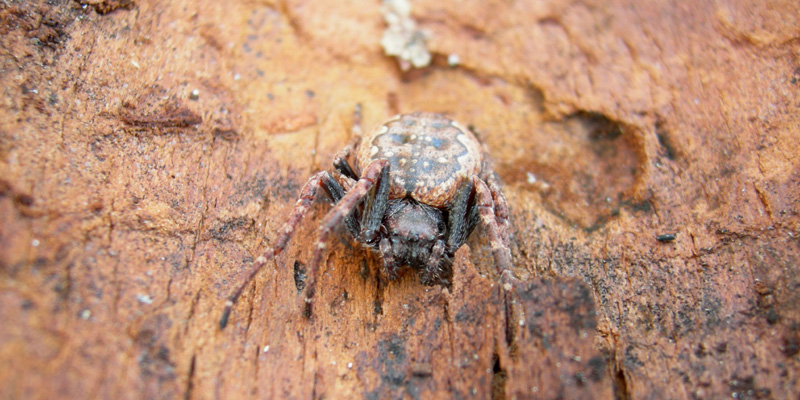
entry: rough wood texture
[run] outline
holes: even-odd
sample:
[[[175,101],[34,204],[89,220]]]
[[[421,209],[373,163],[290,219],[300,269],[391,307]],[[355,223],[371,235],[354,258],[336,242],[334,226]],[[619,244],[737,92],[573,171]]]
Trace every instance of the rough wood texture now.
[[[688,2],[635,1],[413,2],[412,18],[430,34],[434,66],[405,74],[379,48],[384,25],[378,1],[82,1],[0,1],[0,321],[0,398],[370,398],[798,398],[800,385],[800,4],[796,0]],[[354,104],[363,103],[366,128],[400,111],[441,111],[476,129],[492,156],[512,207],[515,274],[523,280],[508,295],[498,291],[489,252],[479,230],[458,254],[452,290],[422,287],[412,276],[385,283],[376,274],[377,259],[338,234],[321,270],[314,318],[305,320],[295,305],[294,271],[308,261],[316,225],[329,206],[320,200],[286,252],[261,273],[236,306],[226,331],[216,328],[224,300],[237,276],[271,242],[305,179],[329,164],[348,138]],[[675,232],[676,241],[658,242],[655,235]],[[444,60],[455,53],[462,63],[452,69]]]

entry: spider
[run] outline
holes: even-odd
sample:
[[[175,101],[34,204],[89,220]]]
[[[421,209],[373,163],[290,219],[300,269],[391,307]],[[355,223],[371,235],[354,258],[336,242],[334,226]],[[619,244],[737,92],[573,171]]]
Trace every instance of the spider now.
[[[254,277],[268,261],[283,251],[299,223],[308,212],[320,187],[335,204],[321,223],[302,296],[306,306],[310,306],[315,293],[318,270],[331,232],[342,223],[352,236],[364,246],[381,254],[383,274],[392,281],[407,269],[417,270],[424,285],[448,284],[446,277],[451,270],[453,257],[479,222],[483,224],[488,234],[494,260],[504,289],[509,290],[511,281],[507,202],[479,142],[471,132],[444,115],[420,112],[396,116],[362,138],[360,106],[355,111],[353,130],[357,141],[347,146],[335,156],[332,171],[322,171],[313,175],[304,186],[289,218],[278,233],[273,246],[264,252],[242,276],[238,285],[229,297],[220,321],[220,328],[225,329],[234,304]]]

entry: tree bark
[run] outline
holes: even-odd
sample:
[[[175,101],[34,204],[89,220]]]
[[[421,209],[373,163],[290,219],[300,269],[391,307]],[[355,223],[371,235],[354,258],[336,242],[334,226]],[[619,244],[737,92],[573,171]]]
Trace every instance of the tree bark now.
[[[305,398],[517,398],[796,398],[800,392],[800,117],[800,5],[795,1],[642,2],[634,0],[569,2],[412,2],[410,16],[433,59],[429,67],[405,71],[380,48],[385,25],[379,1],[310,1],[260,2],[80,0],[0,2],[0,328],[0,398]],[[334,154],[350,141],[355,104],[363,105],[365,130],[402,111],[444,112],[474,130],[484,144],[510,203],[515,284],[508,293],[500,289],[484,232],[479,228],[456,255],[452,287],[423,287],[413,273],[389,282],[379,274],[380,260],[339,230],[327,248],[310,319],[298,308],[295,272],[309,262],[318,226],[330,206],[320,197],[286,249],[260,272],[233,309],[228,328],[218,329],[219,316],[239,274],[272,243],[303,184],[315,171],[330,169]]]

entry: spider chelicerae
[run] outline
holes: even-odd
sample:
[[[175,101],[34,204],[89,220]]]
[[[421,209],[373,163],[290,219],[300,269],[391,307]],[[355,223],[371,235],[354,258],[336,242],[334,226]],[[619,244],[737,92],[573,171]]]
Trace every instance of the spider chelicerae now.
[[[315,293],[319,266],[331,232],[342,223],[355,239],[381,256],[383,273],[388,279],[395,279],[407,268],[418,271],[421,282],[426,285],[447,284],[454,254],[464,243],[478,223],[482,223],[488,234],[493,256],[504,289],[509,290],[511,281],[507,202],[479,142],[470,131],[444,115],[420,112],[396,116],[365,136],[361,135],[361,111],[356,107],[353,129],[357,142],[347,146],[335,157],[332,171],[322,171],[313,175],[304,186],[289,218],[277,235],[272,247],[265,251],[241,277],[238,285],[227,300],[220,324],[221,329],[226,326],[233,306],[246,287],[266,263],[284,250],[301,220],[308,212],[319,189],[323,189],[334,205],[321,223],[306,282],[301,294],[305,304],[310,307]]]

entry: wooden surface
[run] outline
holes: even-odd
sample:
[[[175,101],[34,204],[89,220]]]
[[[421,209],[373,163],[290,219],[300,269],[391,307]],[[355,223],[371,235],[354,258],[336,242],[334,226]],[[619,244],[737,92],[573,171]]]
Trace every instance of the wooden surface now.
[[[384,26],[379,1],[21,1],[0,1],[0,326],[0,399],[145,398],[509,399],[798,398],[800,391],[800,11],[797,1],[642,2],[633,0],[568,2],[413,2],[411,16],[428,34],[433,66],[405,73],[379,47]],[[228,329],[216,327],[226,297],[238,276],[272,241],[301,186],[314,171],[329,168],[334,154],[349,140],[352,111],[361,102],[367,129],[397,112],[442,111],[476,130],[491,155],[512,209],[515,274],[522,280],[509,294],[499,292],[487,246],[479,229],[457,255],[452,289],[422,286],[410,275],[397,282],[385,282],[376,273],[379,260],[338,232],[322,267],[313,318],[304,319],[296,306],[295,270],[308,262],[317,224],[330,206],[320,200],[285,253],[260,274],[234,309]],[[672,243],[655,240],[664,233],[678,234]],[[458,55],[459,66],[447,66],[449,55]]]

